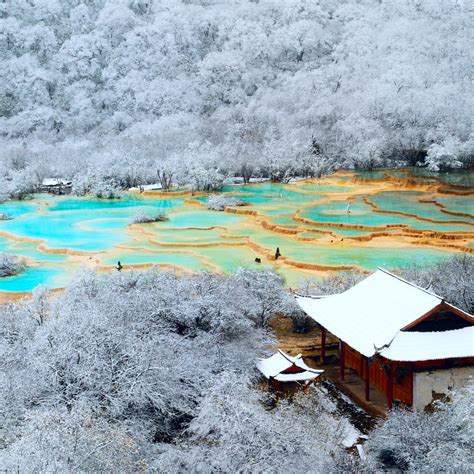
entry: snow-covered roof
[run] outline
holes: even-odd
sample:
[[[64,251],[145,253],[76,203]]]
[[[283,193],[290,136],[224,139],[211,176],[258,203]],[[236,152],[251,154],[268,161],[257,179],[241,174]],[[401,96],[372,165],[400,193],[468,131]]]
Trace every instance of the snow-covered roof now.
[[[417,361],[453,358],[474,357],[474,325],[460,329],[434,332],[398,332],[390,346],[381,351],[381,355],[391,360],[400,361]]]
[[[159,183],[155,183],[151,184],[142,185],[139,187],[133,187],[129,188],[129,191],[133,192],[144,191],[151,191],[160,190],[162,189],[162,185]]]
[[[155,183],[151,184],[143,185],[142,188],[145,191],[161,190],[162,189],[162,185],[159,183]]]
[[[264,376],[269,379],[271,378],[283,382],[309,381],[315,379],[325,371],[313,369],[306,365],[303,360],[300,353],[296,357],[292,357],[280,350],[267,359],[260,359],[257,364],[257,367]],[[294,366],[302,370],[301,372],[285,373],[284,372]]]
[[[441,297],[404,280],[382,269],[380,269],[348,290],[340,294],[318,298],[306,297],[297,297],[297,302],[306,313],[330,332],[365,356],[370,357],[377,353],[396,360],[426,360],[461,357],[454,348],[454,340],[452,352],[445,344],[439,344],[441,334],[455,338],[473,331],[446,331],[439,333],[415,332],[408,333],[400,331],[445,303]],[[468,352],[465,356],[474,356],[474,346],[471,339],[470,352],[467,344],[461,352]],[[408,344],[413,347],[404,356],[402,347]],[[453,310],[464,314],[466,318],[472,318],[472,316],[450,305]],[[438,334],[437,338],[430,334]],[[392,351],[386,349],[393,346]]]
[[[42,186],[48,186],[69,185],[71,184],[71,181],[55,178],[47,178],[42,180]]]

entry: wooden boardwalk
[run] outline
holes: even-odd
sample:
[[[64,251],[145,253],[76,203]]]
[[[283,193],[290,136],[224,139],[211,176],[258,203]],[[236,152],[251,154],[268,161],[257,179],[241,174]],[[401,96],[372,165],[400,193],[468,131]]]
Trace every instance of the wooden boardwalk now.
[[[341,381],[339,374],[339,365],[332,365],[330,366],[325,365],[317,367],[325,370],[324,376],[332,382],[342,392],[368,413],[373,416],[378,418],[386,416],[388,412],[387,403],[387,399],[385,395],[372,385],[370,387],[370,401],[365,401],[365,386],[364,382],[361,378],[347,370],[345,374],[345,380]]]
[[[345,370],[345,381],[341,380],[339,374],[339,357],[338,340],[328,335],[326,354],[327,363],[322,365],[320,361],[321,339],[321,331],[315,326],[307,333],[299,334],[292,332],[292,322],[287,318],[280,317],[273,321],[271,325],[277,337],[277,347],[293,356],[301,352],[307,365],[313,368],[326,370],[322,376],[332,382],[338,389],[369,414],[375,417],[385,417],[387,413],[387,396],[371,385],[370,389],[370,401],[365,401],[365,388],[363,380],[349,369]]]

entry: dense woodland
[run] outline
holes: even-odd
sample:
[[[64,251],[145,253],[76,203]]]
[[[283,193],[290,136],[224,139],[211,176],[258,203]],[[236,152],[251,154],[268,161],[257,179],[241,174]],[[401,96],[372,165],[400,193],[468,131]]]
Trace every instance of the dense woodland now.
[[[474,39],[472,4],[463,0],[349,0],[232,0],[3,0],[0,4],[1,35],[0,40],[0,189],[5,195],[34,188],[44,176],[66,176],[74,179],[77,193],[110,187],[127,187],[155,181],[211,188],[226,176],[268,176],[279,180],[295,175],[316,176],[340,167],[372,168],[379,165],[424,164],[434,170],[470,166],[473,157],[472,94],[472,70]]]
[[[394,411],[370,433],[365,446],[367,459],[363,461],[345,450],[344,439],[354,431],[349,420],[322,386],[294,398],[277,402],[258,380],[255,365],[257,358],[269,354],[274,339],[267,325],[277,312],[294,318],[296,309],[295,301],[283,290],[281,278],[269,271],[239,270],[233,277],[204,273],[186,276],[156,271],[97,274],[89,271],[78,275],[64,292],[52,298],[43,287],[36,290],[30,300],[0,306],[0,348],[0,469],[18,472],[211,472],[368,472],[392,468],[421,472],[445,472],[447,459],[455,472],[468,472],[472,466],[473,406],[473,387],[451,395],[449,403],[440,403],[432,413]],[[434,287],[451,298],[456,284],[472,303],[474,258],[456,258],[439,267]],[[319,283],[319,291],[340,291],[359,277],[348,274]],[[411,269],[421,285],[427,272],[421,269]],[[453,282],[463,267],[466,273]]]
[[[258,357],[265,355],[272,340],[265,323],[277,311],[285,311],[289,303],[281,287],[281,279],[272,273],[241,270],[233,278],[204,273],[182,278],[169,272],[117,273],[102,275],[83,273],[57,299],[49,297],[39,288],[29,302],[4,306],[0,309],[1,331],[2,390],[0,397],[1,428],[0,439],[0,469],[27,472],[95,472],[99,471],[132,472],[147,470],[166,472],[215,469],[230,472],[238,468],[248,471],[267,470],[275,466],[291,469],[293,462],[286,452],[301,453],[301,468],[332,466],[331,453],[345,455],[338,436],[344,433],[343,422],[325,397],[316,396],[271,409],[272,401],[257,389],[255,363]]]

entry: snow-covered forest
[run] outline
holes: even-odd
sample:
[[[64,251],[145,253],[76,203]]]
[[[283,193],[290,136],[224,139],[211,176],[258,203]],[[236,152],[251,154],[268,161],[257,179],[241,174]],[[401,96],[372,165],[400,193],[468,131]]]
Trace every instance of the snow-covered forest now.
[[[28,187],[44,177],[59,175],[77,179],[77,187],[88,190],[91,182],[111,181],[122,187],[157,181],[157,171],[163,180],[194,182],[234,174],[245,177],[264,175],[279,179],[289,175],[318,175],[336,168],[425,163],[434,169],[472,164],[474,137],[472,123],[472,68],[474,45],[472,4],[463,0],[435,0],[427,2],[404,0],[319,0],[258,1],[184,0],[5,0],[0,3],[1,36],[0,41],[0,171],[3,192]]]
[[[243,271],[230,278],[205,273],[182,278],[172,273],[150,271],[144,273],[82,274],[57,298],[50,298],[39,288],[29,302],[0,307],[1,331],[2,388],[0,398],[1,427],[0,436],[0,469],[24,472],[132,472],[148,470],[166,472],[215,469],[229,472],[238,469],[263,471],[277,465],[291,469],[292,460],[284,454],[289,449],[302,453],[301,468],[332,467],[330,452],[345,455],[338,439],[347,425],[325,398],[314,395],[311,399],[269,410],[268,403],[254,385],[256,379],[255,360],[267,352],[271,338],[265,323],[277,311],[284,311],[288,303],[276,275]],[[310,402],[312,410],[309,418],[306,407]]]
[[[414,471],[438,472],[444,470],[446,458],[453,459],[455,472],[467,472],[472,464],[472,389],[455,394],[451,403],[442,406],[432,414],[396,411],[373,431],[366,445],[367,459],[362,462],[345,450],[343,440],[354,432],[350,422],[323,390],[315,389],[291,400],[277,402],[257,384],[255,360],[268,353],[272,337],[267,328],[268,321],[276,311],[289,315],[294,307],[282,291],[277,275],[243,270],[231,277],[202,273],[190,277],[152,270],[147,272],[98,274],[91,272],[80,273],[66,290],[56,297],[48,296],[44,289],[36,289],[31,300],[0,306],[0,370],[0,469],[12,472],[324,472],[370,471],[391,467]]]

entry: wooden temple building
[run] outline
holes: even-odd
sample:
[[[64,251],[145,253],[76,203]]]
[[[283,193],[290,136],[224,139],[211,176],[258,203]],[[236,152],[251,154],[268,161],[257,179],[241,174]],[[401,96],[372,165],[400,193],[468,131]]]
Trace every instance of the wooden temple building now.
[[[326,345],[326,336],[328,332],[339,339],[340,380],[343,380],[348,371],[364,380],[365,400],[370,400],[371,385],[385,394],[389,409],[396,403],[421,409],[452,389],[474,380],[474,317],[458,308],[445,302],[443,298],[384,270],[380,269],[344,293],[320,297],[296,297],[300,307],[321,327],[321,359],[324,364]]]

